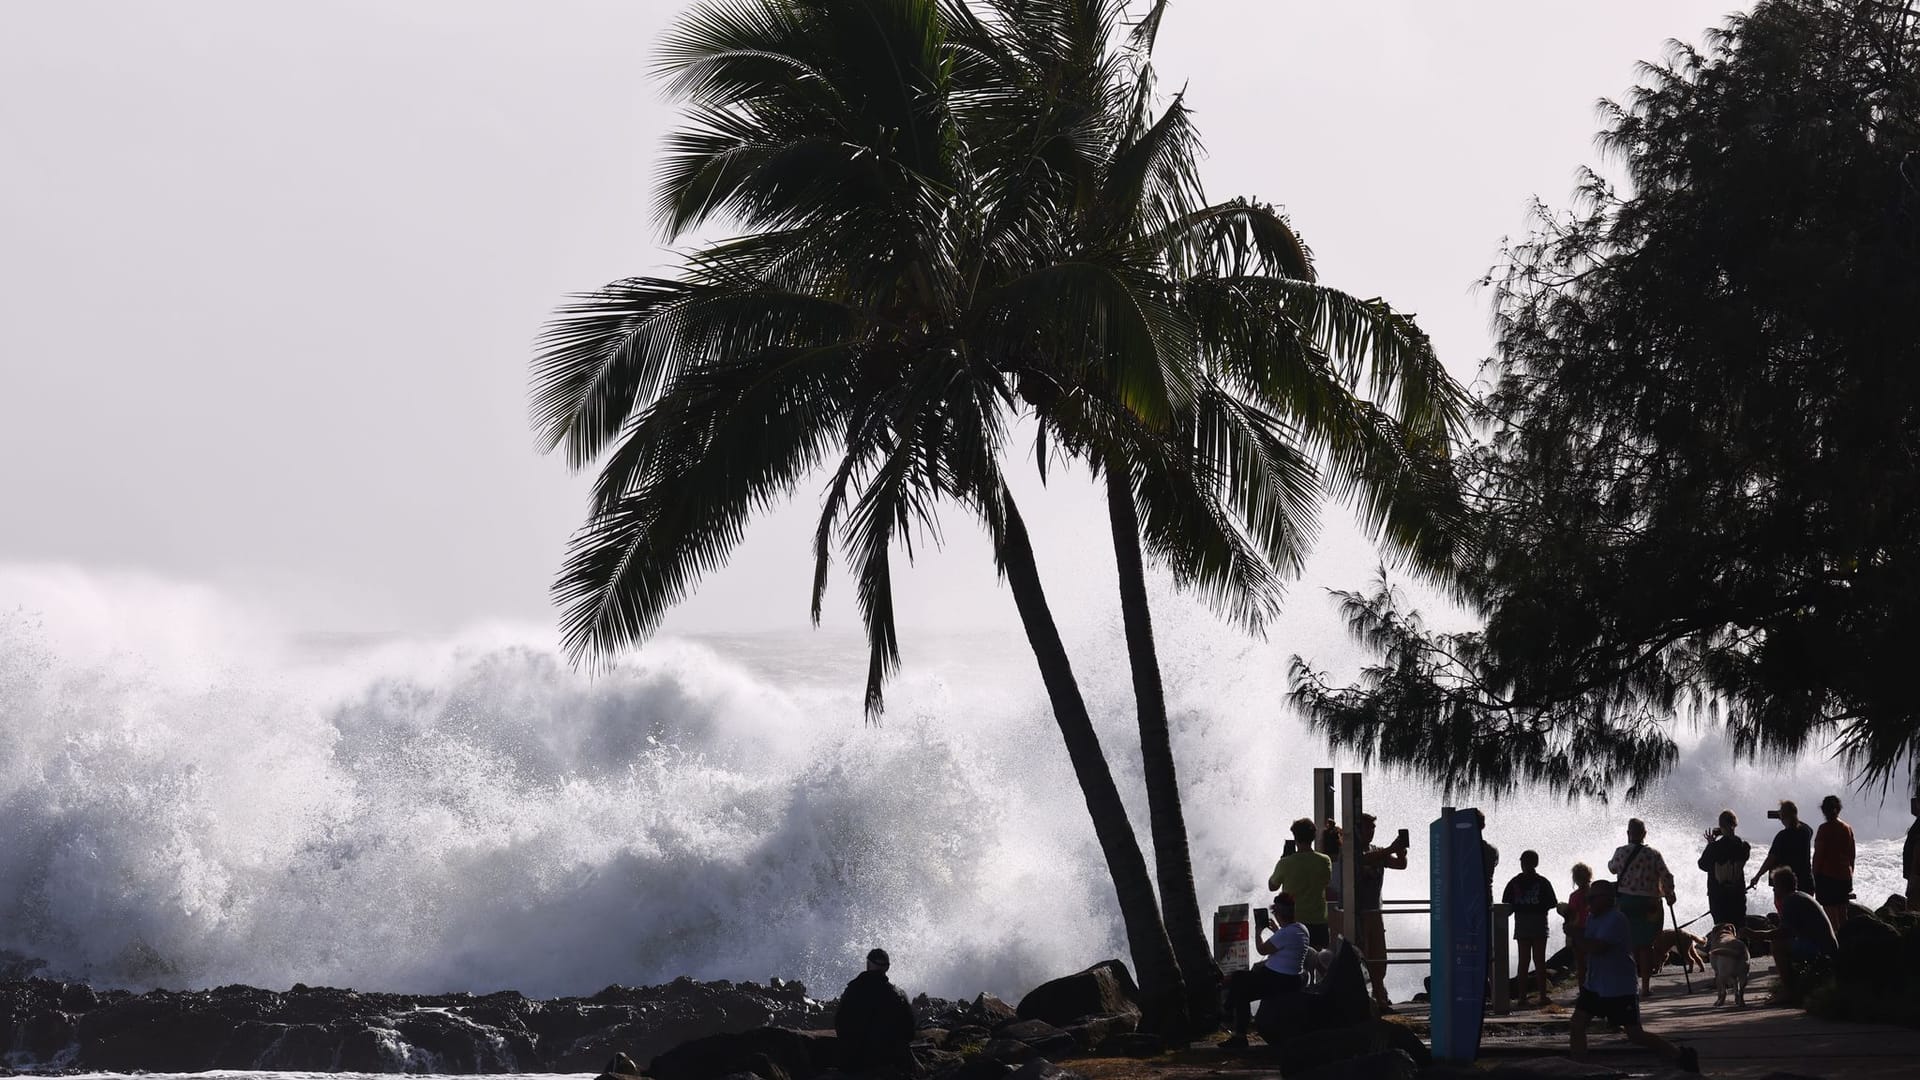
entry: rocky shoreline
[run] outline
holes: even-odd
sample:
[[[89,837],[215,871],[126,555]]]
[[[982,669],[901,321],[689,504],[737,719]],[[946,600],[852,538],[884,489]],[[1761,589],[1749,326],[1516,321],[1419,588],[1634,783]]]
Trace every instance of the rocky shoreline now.
[[[599,1072],[617,1052],[645,1061],[692,1038],[763,1027],[814,1028],[832,1025],[833,1004],[812,999],[802,984],[773,980],[770,984],[680,981],[649,987],[611,986],[589,997],[535,1000],[516,993],[399,995],[297,985],[283,992],[238,985],[199,991],[119,991],[42,979],[0,982],[0,1071],[39,1073],[82,1071],[201,1071],[213,1069],[473,1073],[508,1072]]]
[[[516,993],[400,995],[298,985],[283,992],[244,986],[136,993],[39,978],[0,982],[0,1074],[54,1074],[78,1072],[331,1071],[382,1073],[607,1073],[605,1080],[838,1080],[834,1001],[811,998],[803,984],[773,979],[767,984],[680,980],[652,987],[611,986],[589,997],[535,1000]],[[1124,963],[1112,959],[1043,984],[1022,996],[1018,1008],[984,993],[968,1002],[915,998],[917,1072],[928,1080],[1076,1080],[1059,1060],[1155,1057],[1167,1049],[1158,1038],[1141,1032],[1137,989]],[[1391,1059],[1377,1076],[1410,1078],[1427,1060],[1425,1048],[1409,1031],[1374,1020],[1357,954],[1346,948],[1322,988],[1292,1000],[1277,1021],[1306,1038],[1270,1039],[1285,1073],[1371,1055]]]

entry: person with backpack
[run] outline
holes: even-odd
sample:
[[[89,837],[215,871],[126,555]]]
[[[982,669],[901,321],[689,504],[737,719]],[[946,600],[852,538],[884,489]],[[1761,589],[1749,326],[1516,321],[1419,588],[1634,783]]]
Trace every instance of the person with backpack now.
[[[1615,888],[1616,906],[1631,928],[1633,948],[1640,973],[1639,997],[1651,996],[1650,978],[1658,966],[1653,952],[1653,942],[1663,923],[1663,900],[1670,901],[1673,896],[1673,878],[1661,853],[1645,843],[1647,827],[1641,819],[1633,818],[1627,824],[1628,843],[1616,850],[1608,865],[1617,880]]]
[[[1751,845],[1737,834],[1738,818],[1731,809],[1721,811],[1718,827],[1706,832],[1707,843],[1698,861],[1699,868],[1707,874],[1707,892],[1712,922],[1715,926],[1729,924],[1744,929],[1746,914],[1746,889],[1744,868],[1750,858]]]

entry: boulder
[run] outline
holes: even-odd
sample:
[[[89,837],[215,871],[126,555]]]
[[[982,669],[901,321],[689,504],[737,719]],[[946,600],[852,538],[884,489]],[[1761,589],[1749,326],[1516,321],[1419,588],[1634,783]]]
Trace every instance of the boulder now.
[[[1012,1067],[1039,1055],[1039,1051],[1030,1045],[1017,1039],[995,1037],[987,1042],[979,1052],[977,1056],[999,1061]]]
[[[989,1027],[1016,1019],[1018,1014],[1015,1008],[996,996],[982,991],[971,1004],[973,1013]]]
[[[1009,1039],[1027,1044],[1043,1055],[1057,1057],[1072,1053],[1079,1048],[1073,1036],[1060,1028],[1041,1020],[1017,1020],[1011,1023],[1001,1025],[994,1033],[995,1041]]]
[[[1419,1071],[1413,1060],[1401,1050],[1388,1050],[1334,1063],[1300,1074],[1297,1080],[1414,1080]]]
[[[1140,1013],[1138,988],[1126,966],[1118,959],[1109,959],[1071,975],[1049,981],[1027,993],[1020,1002],[1016,1011],[1019,1018],[1025,1020],[1042,1020],[1062,1028],[1085,1016],[1127,1014],[1138,1017]]]
[[[1281,1074],[1289,1079],[1344,1062],[1396,1049],[1377,1027],[1356,1025],[1295,1035],[1289,1038],[1268,1041]]]
[[[1881,994],[1897,994],[1906,980],[1901,934],[1894,927],[1867,914],[1854,912],[1838,930],[1839,952],[1834,965],[1835,976],[1842,982],[1866,987]]]
[[[1095,1047],[1095,1051],[1098,1055],[1113,1057],[1146,1058],[1156,1057],[1165,1052],[1165,1041],[1159,1036],[1142,1032],[1126,1032],[1109,1036]]]
[[[743,1032],[717,1034],[691,1040],[655,1057],[646,1068],[646,1075],[657,1080],[716,1080],[737,1073],[751,1073],[765,1080],[808,1080],[833,1063],[815,1057],[820,1053],[809,1034],[784,1028],[762,1027]]]
[[[1119,1015],[1085,1017],[1064,1029],[1064,1033],[1071,1037],[1080,1052],[1088,1052],[1115,1035],[1133,1032],[1137,1026],[1137,1016]]]

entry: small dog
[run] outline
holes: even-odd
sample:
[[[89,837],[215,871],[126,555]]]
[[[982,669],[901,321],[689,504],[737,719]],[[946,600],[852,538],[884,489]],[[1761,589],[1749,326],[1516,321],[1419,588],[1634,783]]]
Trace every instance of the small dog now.
[[[1676,954],[1686,973],[1706,969],[1707,964],[1699,949],[1707,943],[1702,939],[1683,930],[1660,930],[1655,936],[1652,947],[1656,970],[1667,965]]]
[[[1713,928],[1708,934],[1708,952],[1715,975],[1714,980],[1717,993],[1715,1007],[1724,1006],[1729,987],[1734,991],[1736,1008],[1744,1008],[1744,991],[1749,980],[1751,955],[1748,945],[1740,938],[1738,929],[1732,924],[1722,924]]]

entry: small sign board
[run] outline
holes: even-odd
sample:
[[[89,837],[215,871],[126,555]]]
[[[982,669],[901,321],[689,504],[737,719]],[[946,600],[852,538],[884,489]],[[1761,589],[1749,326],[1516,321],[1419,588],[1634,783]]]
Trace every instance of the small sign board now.
[[[1214,917],[1214,960],[1223,972],[1243,971],[1249,969],[1251,962],[1250,935],[1250,904],[1242,903],[1219,906]]]

